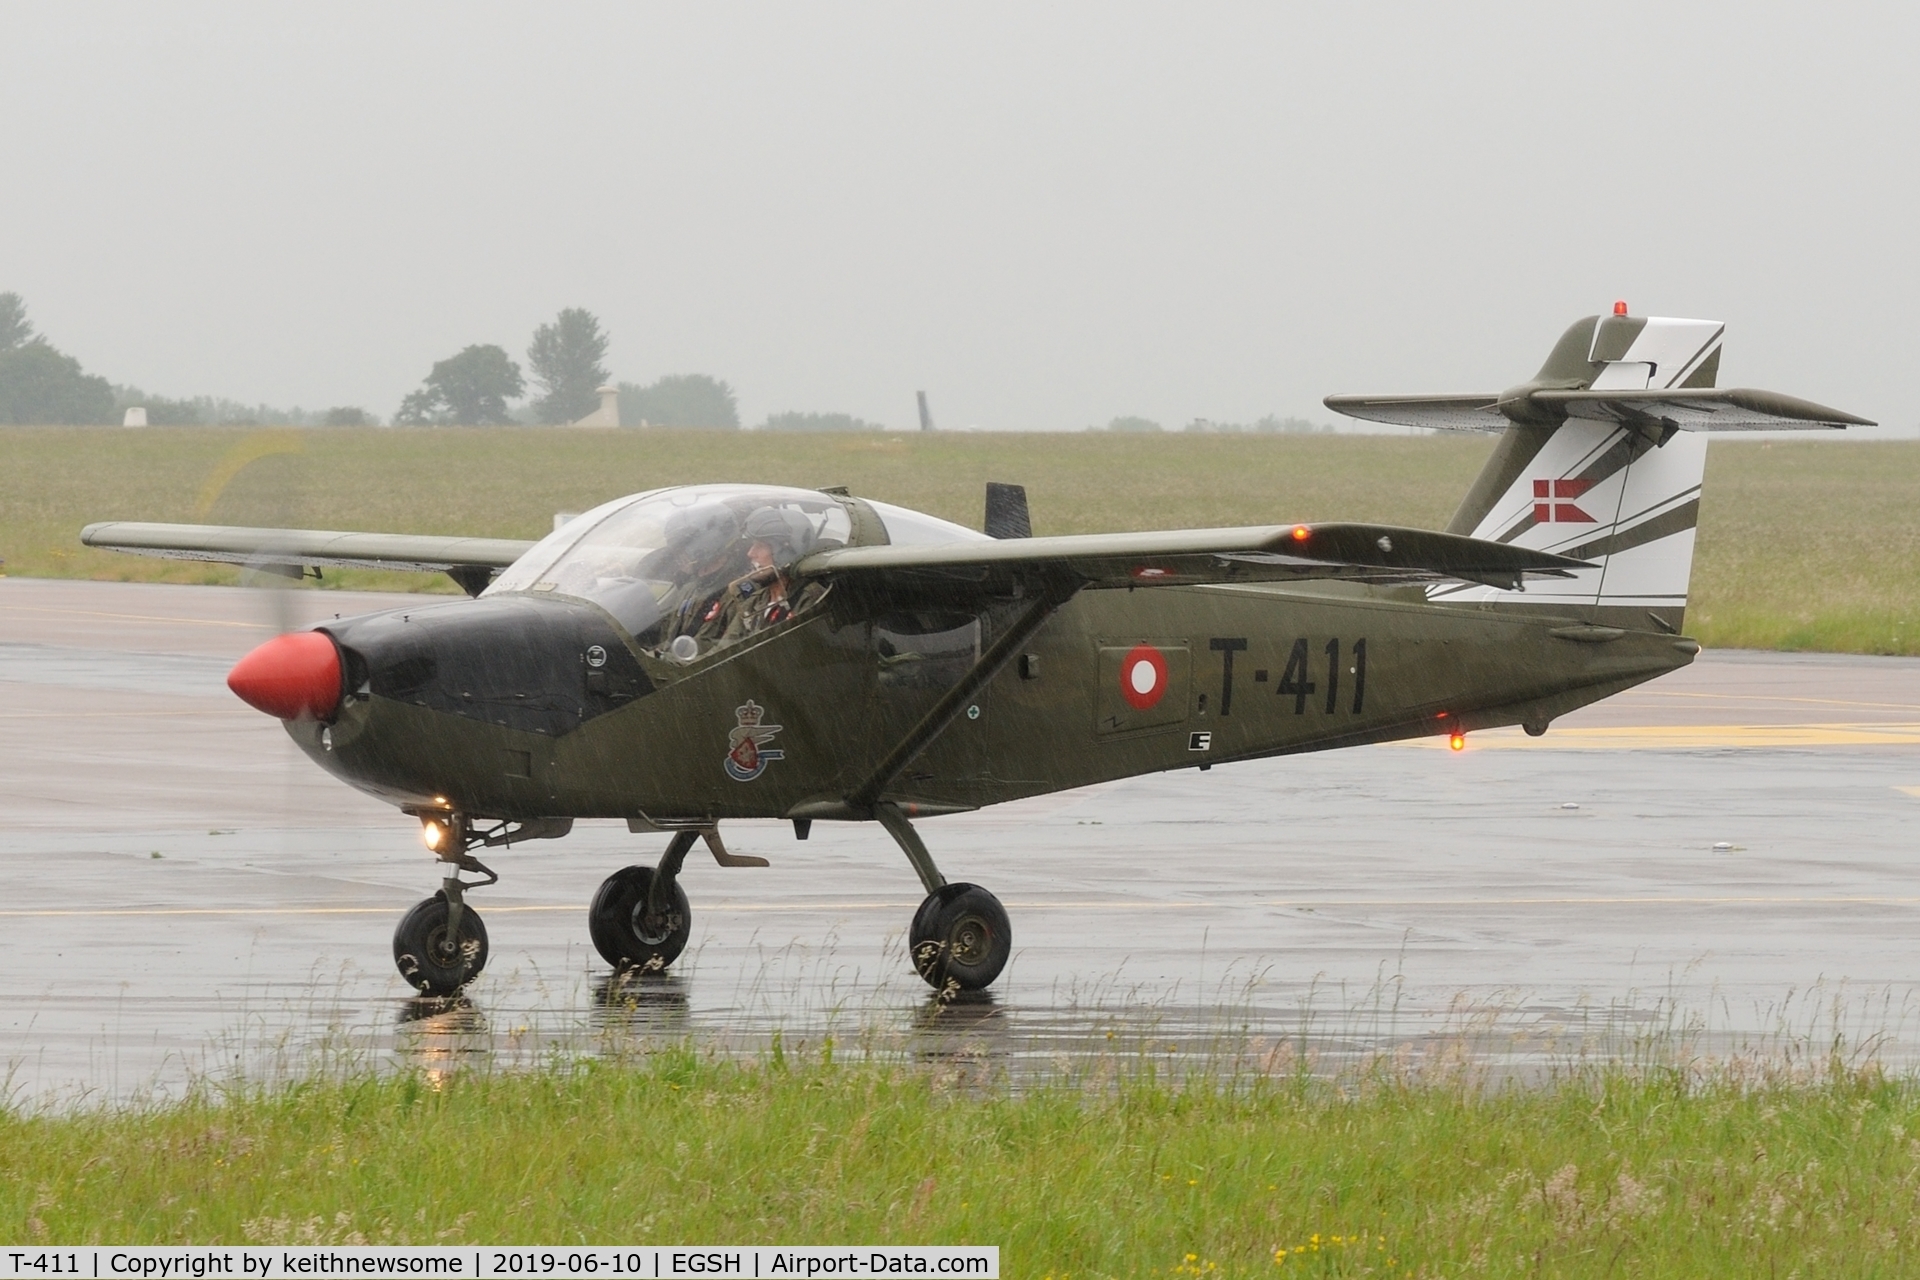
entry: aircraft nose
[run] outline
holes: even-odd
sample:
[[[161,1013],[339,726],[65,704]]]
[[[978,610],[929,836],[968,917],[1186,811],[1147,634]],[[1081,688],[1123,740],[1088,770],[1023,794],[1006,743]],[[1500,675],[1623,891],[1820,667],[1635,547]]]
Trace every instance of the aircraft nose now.
[[[283,634],[251,650],[232,668],[226,680],[230,689],[250,706],[284,720],[307,718],[325,721],[332,716],[341,698],[341,663],[334,641],[323,632],[307,631]]]

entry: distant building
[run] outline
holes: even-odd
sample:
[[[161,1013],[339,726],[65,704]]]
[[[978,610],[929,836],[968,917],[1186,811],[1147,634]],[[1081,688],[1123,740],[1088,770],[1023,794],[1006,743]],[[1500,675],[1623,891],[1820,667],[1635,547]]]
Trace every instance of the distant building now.
[[[600,405],[595,411],[568,425],[575,427],[598,428],[616,428],[620,426],[619,397],[618,387],[611,385],[604,385],[596,389],[600,399]]]
[[[136,406],[125,409],[123,421],[123,427],[130,428],[143,428],[149,426],[147,412],[145,406]]]

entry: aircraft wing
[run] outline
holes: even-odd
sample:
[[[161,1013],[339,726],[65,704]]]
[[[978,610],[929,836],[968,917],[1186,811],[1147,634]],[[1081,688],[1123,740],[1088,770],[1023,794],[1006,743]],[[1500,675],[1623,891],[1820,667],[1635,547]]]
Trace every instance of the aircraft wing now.
[[[473,595],[496,571],[510,565],[535,544],[529,541],[440,536],[132,522],[106,522],[87,525],[80,535],[84,545],[165,558],[231,563],[297,575],[307,567],[348,567],[447,572]]]
[[[1536,390],[1528,398],[1531,402],[1561,407],[1569,417],[1620,422],[1653,421],[1672,424],[1684,430],[1834,429],[1876,425],[1869,420],[1780,393],[1748,389],[1677,388],[1660,390]]]
[[[1461,579],[1514,588],[1530,577],[1567,577],[1585,562],[1499,543],[1432,531],[1366,524],[1331,523],[1013,539],[939,544],[842,548],[815,553],[796,564],[796,573],[889,592],[912,592],[917,588],[955,590],[973,583],[996,593],[1008,591],[1016,577],[1039,576],[1063,579],[1076,587],[1113,589],[1192,584],[1334,580],[1392,584]]]
[[[1452,430],[1499,431],[1509,424],[1498,407],[1499,397],[1494,395],[1426,396],[1385,396],[1335,395],[1324,399],[1326,407],[1351,417],[1400,425]]]

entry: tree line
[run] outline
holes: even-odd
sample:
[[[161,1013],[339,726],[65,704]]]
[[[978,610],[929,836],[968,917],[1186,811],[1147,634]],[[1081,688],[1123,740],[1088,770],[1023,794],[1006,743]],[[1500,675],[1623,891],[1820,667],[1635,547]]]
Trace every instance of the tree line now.
[[[591,312],[575,306],[535,329],[522,366],[497,344],[473,344],[433,364],[419,388],[404,397],[392,419],[394,425],[454,425],[567,424],[586,418],[600,406],[599,388],[611,380],[604,363],[611,337]],[[19,293],[0,293],[0,425],[91,425],[118,421],[127,407],[142,406],[151,425],[379,425],[376,416],[361,408],[347,405],[312,412],[246,404],[210,396],[176,399],[154,396],[85,372],[79,362],[35,331]],[[672,374],[646,384],[617,383],[620,422],[627,426],[738,429],[741,425],[735,393],[727,382],[704,374]],[[835,432],[880,431],[886,427],[848,414],[790,410],[769,414],[759,430]],[[1184,429],[1191,432],[1292,432],[1328,430],[1301,419],[1268,417],[1250,425],[1196,420]],[[1142,417],[1121,417],[1093,430],[1128,432],[1164,430],[1159,423]]]
[[[610,339],[597,318],[583,308],[570,308],[536,329],[525,356],[535,397],[522,406],[514,404],[528,391],[528,377],[501,346],[473,344],[432,366],[421,387],[404,398],[394,416],[395,425],[573,423],[599,406],[598,388],[610,379],[603,363]],[[379,417],[355,405],[312,411],[244,403],[214,396],[159,397],[90,373],[36,330],[19,293],[0,293],[0,425],[100,425],[119,421],[130,406],[142,408],[150,425],[225,425],[378,426]],[[727,382],[702,374],[677,374],[643,385],[623,382],[618,385],[621,420],[626,424],[674,427],[739,428],[736,396]]]
[[[405,398],[394,418],[395,425],[500,425],[528,421],[554,426],[575,422],[597,411],[600,387],[611,381],[603,362],[611,339],[596,316],[581,307],[562,310],[553,322],[538,327],[526,352],[526,370],[496,344],[474,344],[434,364],[420,388]],[[727,382],[702,374],[668,375],[647,386],[623,382],[616,386],[622,424],[733,429],[740,425],[735,394]],[[529,381],[538,393],[520,410],[512,404],[527,393]]]
[[[86,373],[77,359],[57,349],[29,320],[25,302],[17,292],[0,293],[0,425],[99,425],[119,421],[127,407],[143,407],[151,425],[369,425],[374,417],[356,406],[311,411],[245,403],[209,396],[175,399],[148,395],[136,386],[113,384],[106,378]]]
[[[22,424],[104,423],[116,417],[114,388],[105,378],[86,374],[76,359],[56,349],[29,321],[24,301],[17,292],[0,293],[0,422]]]

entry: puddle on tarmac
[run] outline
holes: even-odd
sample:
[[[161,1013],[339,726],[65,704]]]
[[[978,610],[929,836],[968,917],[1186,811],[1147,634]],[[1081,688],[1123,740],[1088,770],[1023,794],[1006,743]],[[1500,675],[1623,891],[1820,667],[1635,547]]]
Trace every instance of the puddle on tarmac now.
[[[417,1070],[436,1080],[467,1071],[531,1069],[575,1056],[625,1061],[680,1048],[756,1062],[773,1053],[923,1066],[985,1087],[1014,1089],[1148,1068],[1160,1074],[1310,1074],[1329,1078],[1382,1067],[1399,1072],[1470,1070],[1487,1080],[1536,1081],[1583,1064],[1616,1060],[1641,1065],[1743,1062],[1808,1071],[1873,1062],[1896,1072],[1920,1067],[1920,1019],[1905,988],[1816,987],[1773,1000],[1684,986],[1597,1002],[1575,993],[1425,988],[1395,976],[1364,987],[1229,976],[1208,994],[1115,978],[1066,990],[1022,990],[940,1000],[908,973],[875,982],[825,964],[773,956],[751,980],[724,968],[702,975],[698,960],[671,974],[615,976],[599,968],[557,977],[530,969],[488,976],[468,996],[440,999],[396,995],[397,980],[344,970],[328,985],[281,983],[226,1000],[126,1000],[88,1037],[49,1038],[37,1051],[15,1052],[0,1066],[12,1104],[27,1107],[165,1101],[195,1088],[258,1085],[371,1071]]]

